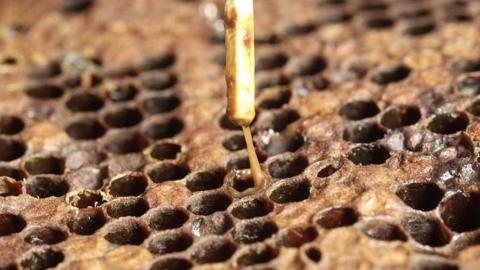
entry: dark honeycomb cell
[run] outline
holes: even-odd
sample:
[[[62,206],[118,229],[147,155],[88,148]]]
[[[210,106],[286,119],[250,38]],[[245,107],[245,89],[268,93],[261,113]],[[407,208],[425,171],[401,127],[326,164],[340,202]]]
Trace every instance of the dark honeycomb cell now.
[[[104,231],[103,236],[108,242],[119,245],[139,245],[147,238],[149,233],[146,227],[140,222],[134,219],[130,218],[124,218],[112,222],[107,225],[103,228]]]
[[[127,131],[123,131],[125,132],[120,132],[109,136],[104,138],[103,148],[108,152],[112,154],[119,155],[132,153],[139,152],[148,146],[148,142],[141,135],[135,132]]]
[[[470,194],[466,194],[459,192],[446,198],[440,205],[440,214],[443,221],[448,227],[454,231],[458,232],[462,232],[474,230],[480,227],[480,195],[474,193]]]
[[[58,10],[63,13],[66,14],[72,14],[82,12],[88,10],[95,3],[94,0],[60,0],[58,6]]]
[[[480,117],[480,100],[475,100],[468,108],[467,106],[467,111],[473,115],[479,117]]]
[[[212,56],[212,61],[219,65],[222,68],[224,68],[226,64],[226,55],[224,50],[217,52]]]
[[[147,211],[149,207],[147,203],[144,199],[136,197],[127,197],[125,198],[120,198],[110,201],[106,206],[106,211],[108,215],[114,218],[118,218],[126,216],[140,216]]]
[[[338,160],[334,160],[332,163],[327,165],[319,170],[317,174],[317,177],[321,178],[325,178],[330,176],[337,172],[343,165],[343,161]]]
[[[281,40],[277,33],[266,31],[261,33],[257,32],[255,33],[254,42],[259,45],[261,46],[264,45],[271,45],[278,44]]]
[[[446,229],[440,222],[433,218],[417,214],[408,214],[402,218],[402,225],[406,232],[417,242],[424,245],[435,247],[443,246],[449,243],[450,239],[450,235]]]
[[[285,104],[289,102],[292,95],[291,90],[287,88],[279,88],[277,89],[273,88],[265,91],[262,91],[258,97],[256,97],[257,101],[256,102],[258,107],[262,109],[267,109],[265,110],[280,108]]]
[[[374,142],[383,138],[385,134],[385,130],[376,123],[366,122],[367,123],[353,124],[345,127],[343,131],[343,140],[348,141],[355,143],[367,143]]]
[[[301,179],[294,179],[290,180],[285,180],[281,181],[276,184],[274,184],[270,190],[269,194],[269,198],[273,201],[277,203],[282,204],[293,202],[297,202],[305,200],[310,196],[310,184],[307,180]]]
[[[476,95],[480,94],[480,76],[466,76],[457,81],[457,88],[460,93],[467,95]]]
[[[138,196],[144,192],[148,184],[147,178],[141,173],[135,172],[125,173],[121,175],[115,177],[111,179],[108,188],[108,193],[114,197]]]
[[[304,251],[305,254],[308,259],[315,263],[317,263],[321,260],[322,256],[322,254],[318,248],[314,247],[308,247],[310,248],[306,248]]]
[[[342,117],[348,120],[359,120],[375,116],[377,114],[381,111],[380,110],[377,105],[374,101],[360,100],[355,100],[357,101],[352,101],[345,104],[340,108],[339,113]]]
[[[26,173],[22,170],[6,164],[0,164],[0,176],[5,176],[9,177],[18,181],[21,181],[25,179],[26,177]]]
[[[182,258],[173,257],[169,257],[167,258],[162,258],[155,261],[149,269],[150,270],[187,270],[192,269],[193,265],[189,260]]]
[[[373,16],[365,18],[363,21],[363,26],[368,29],[378,30],[390,28],[394,26],[395,22],[393,19],[388,17],[389,16],[381,15],[380,16],[376,15],[378,16]]]
[[[15,116],[7,115],[3,115],[1,116],[0,117],[0,134],[13,135],[19,133],[24,129],[25,125],[25,124],[21,118]]]
[[[226,114],[223,114],[219,119],[218,123],[222,129],[233,130],[240,130],[241,128],[240,126],[235,124],[231,122]]]
[[[360,165],[383,164],[390,156],[389,151],[385,147],[378,145],[365,144],[354,148],[347,154],[347,158],[355,164]]]
[[[25,186],[26,193],[32,196],[40,198],[44,198],[52,196],[58,197],[62,196],[68,192],[69,186],[67,182],[60,176],[56,175],[37,175],[28,179]]]
[[[294,247],[298,248],[306,243],[313,241],[317,236],[318,234],[316,230],[313,226],[307,225],[299,225],[287,228],[286,228],[278,232],[276,243],[281,246],[290,247]]]
[[[330,10],[326,10],[326,11],[321,13],[321,17],[319,19],[322,24],[342,24],[348,22],[352,20],[354,14],[351,13],[344,9],[331,9]]]
[[[86,208],[78,210],[76,213],[72,213],[67,222],[67,226],[71,232],[81,235],[90,235],[99,229],[105,224],[106,220],[105,216],[102,210],[98,208]]]
[[[151,148],[150,152],[150,156],[155,159],[160,160],[171,159],[175,159],[179,153],[180,153],[182,148],[181,145],[175,143],[165,142],[161,142],[154,144]]]
[[[289,84],[290,82],[290,78],[284,75],[283,73],[275,71],[270,71],[272,72],[259,72],[256,76],[256,88],[258,91],[267,90],[268,88],[272,88],[278,86],[285,86]]]
[[[68,236],[61,230],[56,228],[50,227],[38,227],[30,230],[29,231],[24,238],[24,241],[32,245],[50,245],[58,243],[64,241]]]
[[[12,263],[8,264],[4,264],[3,267],[2,265],[0,269],[5,270],[17,270],[17,268],[16,264]]]
[[[404,20],[413,20],[421,18],[430,16],[432,14],[431,10],[425,7],[418,6],[420,7],[408,8],[398,8],[397,15],[398,18]]]
[[[133,77],[138,75],[139,71],[137,67],[131,65],[125,64],[121,65],[117,65],[109,66],[104,67],[104,69],[102,73],[105,77],[116,79],[122,79],[126,77]]]
[[[327,65],[326,60],[318,56],[314,56],[307,55],[303,56],[298,56],[290,59],[285,67],[285,72],[291,76],[306,76],[313,75],[322,71],[326,68]]]
[[[341,6],[345,5],[348,1],[349,0],[317,0],[316,3],[320,6]]]
[[[159,54],[147,56],[143,60],[140,64],[140,68],[145,71],[163,69],[167,68],[171,66],[175,63],[176,59],[175,53],[171,52],[165,52]]]
[[[373,82],[379,85],[386,85],[392,83],[398,82],[405,79],[410,75],[411,69],[406,66],[402,65],[397,65],[399,66],[395,66],[388,68],[379,70],[374,73],[371,78],[372,82]]]
[[[376,2],[374,1],[364,1],[366,2],[361,2],[357,3],[356,7],[357,11],[384,11],[388,10],[389,6],[385,2],[381,1]]]
[[[261,244],[252,245],[243,249],[238,252],[239,254],[237,257],[236,262],[238,266],[243,267],[251,266],[268,262],[275,258],[278,254],[278,251],[274,248],[266,244],[260,243]]]
[[[453,13],[448,13],[444,15],[443,20],[448,23],[463,23],[471,21],[473,18],[469,15],[463,12],[451,12]]]
[[[182,251],[186,250],[193,242],[193,238],[188,234],[181,231],[168,231],[164,232],[161,232],[152,236],[148,242],[148,249],[151,253],[160,255],[165,254]]]
[[[31,67],[27,72],[27,77],[31,79],[40,80],[52,78],[57,76],[61,74],[62,72],[61,66],[59,62],[57,61],[49,61],[48,63]]]
[[[159,162],[152,165],[146,169],[146,173],[152,182],[157,183],[161,183],[167,181],[174,181],[179,180],[183,178],[187,175],[189,171],[186,167],[169,162],[163,161],[164,162]]]
[[[99,85],[103,80],[103,78],[98,74],[91,74],[89,73],[87,77],[83,76],[79,74],[71,73],[73,74],[66,74],[60,78],[60,82],[63,87],[70,90],[71,89],[75,89],[75,90],[84,88],[93,87]],[[84,79],[87,78],[87,80]]]
[[[242,155],[236,156],[235,156],[228,161],[226,167],[227,171],[238,171],[248,169],[250,165],[249,162],[248,157],[246,153],[242,153]]]
[[[339,227],[348,226],[352,225],[358,221],[358,215],[356,211],[350,208],[340,207],[335,207],[324,210],[317,215],[316,222],[319,225],[323,228],[327,229],[331,229]]]
[[[70,192],[66,195],[66,199],[67,203],[74,207],[80,208],[95,207],[102,205],[105,201],[105,200],[101,192],[97,191],[93,191],[85,189],[78,189],[80,190],[75,190],[71,192]]]
[[[434,22],[430,19],[423,19],[422,17],[422,19],[406,23],[402,26],[401,31],[405,35],[414,37],[421,36],[428,34],[434,31],[436,28],[435,22]]]
[[[207,216],[200,216],[193,219],[190,225],[190,229],[193,235],[197,237],[201,237],[203,236],[212,234],[219,235],[225,234],[227,231],[231,229],[233,225],[233,221],[231,217],[227,213],[223,212],[216,212]]]
[[[267,51],[267,52],[259,54],[256,55],[255,69],[258,71],[266,70],[270,70],[282,67],[286,64],[288,60],[288,56],[285,54],[281,52],[273,51]]]
[[[190,257],[196,262],[200,264],[213,263],[218,262],[222,262],[228,260],[232,256],[236,249],[236,245],[232,242],[226,238],[219,236],[210,236],[210,237],[202,239],[195,243],[191,250]]]
[[[103,117],[104,122],[109,126],[115,128],[119,128],[130,127],[135,125],[142,121],[143,117],[141,113],[138,109],[129,107],[117,107],[119,108],[112,109],[106,112]]]
[[[428,125],[429,130],[435,133],[442,134],[446,134],[446,135],[455,133],[466,129],[469,123],[469,119],[465,114],[453,113],[445,113],[441,114],[435,115]]]
[[[213,169],[206,171],[198,171],[191,174],[186,178],[186,186],[190,191],[194,192],[198,191],[202,191],[219,188],[223,185],[223,179],[225,175],[225,171],[218,169]]]
[[[102,108],[104,103],[103,102],[103,101],[99,96],[92,93],[84,92],[86,93],[78,93],[71,95],[68,99],[65,104],[68,109],[73,112],[81,112],[96,111]]]
[[[62,174],[64,170],[64,160],[58,157],[50,155],[42,154],[32,156],[28,157],[24,162],[24,167],[27,172],[31,175],[46,174]]]
[[[27,252],[23,257],[20,263],[23,268],[30,270],[44,270],[50,268],[52,268],[56,266],[64,260],[64,255],[61,251],[48,247],[41,247],[39,248],[33,249]]]
[[[268,140],[267,142],[261,141],[259,146],[268,156],[272,156],[286,152],[294,152],[298,150],[305,144],[306,140],[301,134],[296,131],[292,132],[287,130],[281,133],[269,133]]]
[[[143,109],[148,113],[153,114],[157,114],[169,112],[173,110],[179,106],[181,102],[179,98],[177,96],[169,94],[170,95],[164,95],[148,96],[150,97],[144,99],[142,105],[143,105]]]
[[[281,34],[286,37],[294,37],[308,34],[313,32],[316,30],[317,26],[315,23],[311,22],[296,22],[294,23],[289,23],[284,26],[281,30]]]
[[[233,177],[228,177],[229,186],[230,186],[235,190],[240,193],[245,191],[248,189],[255,187],[255,183],[253,177],[250,173],[244,173],[236,171],[234,171],[233,175],[230,175]]]
[[[273,205],[270,201],[265,198],[261,197],[247,197],[233,203],[230,208],[231,208],[230,213],[235,217],[239,219],[248,219],[256,217],[265,216],[273,210]]]
[[[279,178],[287,178],[295,176],[301,174],[308,165],[308,161],[305,157],[301,156],[292,156],[287,158],[281,159],[277,159],[269,164],[268,169],[269,173],[274,177]]]
[[[192,213],[199,215],[209,215],[215,212],[224,210],[230,205],[232,201],[230,197],[223,193],[214,191],[210,192],[202,192],[192,196],[188,199],[187,208]]]
[[[372,220],[361,225],[361,231],[367,236],[373,239],[384,241],[406,241],[407,238],[403,232],[398,226],[388,222],[380,220]]]
[[[309,84],[306,85],[308,85],[312,88],[317,91],[322,91],[327,89],[330,85],[330,81],[322,75],[316,75],[309,79]]]
[[[153,91],[161,91],[166,90],[173,87],[177,82],[177,78],[174,74],[167,72],[150,72],[146,73],[143,73],[140,77],[140,81],[143,86],[148,90]]]
[[[391,129],[395,129],[403,127],[412,125],[418,122],[421,117],[421,113],[417,106],[398,106],[393,108],[392,108],[385,112],[382,116],[381,120],[381,124],[385,127]]]
[[[405,185],[401,187],[397,190],[396,195],[407,205],[417,210],[425,211],[429,211],[435,209],[440,202],[443,197],[444,192],[434,183],[411,183]]]
[[[106,130],[104,126],[94,117],[81,117],[73,120],[65,127],[65,131],[68,136],[76,140],[92,140],[101,137],[105,134]]]
[[[246,143],[244,137],[241,133],[235,133],[225,138],[222,142],[222,146],[226,149],[230,151],[236,151],[241,150],[246,148]]]
[[[175,117],[171,117],[169,118],[165,118],[153,119],[147,122],[143,128],[143,133],[145,136],[154,140],[158,140],[173,137],[182,131],[184,126],[183,122],[179,119]]]
[[[151,228],[155,230],[164,230],[178,228],[182,226],[188,219],[188,215],[186,210],[180,208],[168,207],[161,207],[153,209],[149,212],[148,217],[148,223]]]
[[[23,230],[26,225],[26,221],[21,217],[17,215],[9,213],[1,213],[0,216],[0,237],[12,234],[17,233]]]
[[[13,139],[4,137],[0,137],[0,161],[10,161],[14,160],[23,156],[26,150],[26,147],[23,142],[20,141],[16,139]]]
[[[108,99],[114,102],[119,102],[128,101],[134,99],[137,94],[139,91],[135,85],[127,83],[119,83],[112,85],[110,89],[109,87],[107,90],[107,95]]]
[[[0,196],[2,197],[13,196],[17,196],[21,194],[22,192],[22,183],[15,180],[7,176],[0,176]]]
[[[25,90],[26,95],[34,99],[42,100],[51,99],[55,99],[59,98],[63,95],[64,91],[61,87],[52,84],[42,83],[35,83],[37,84],[33,84],[26,87]]]

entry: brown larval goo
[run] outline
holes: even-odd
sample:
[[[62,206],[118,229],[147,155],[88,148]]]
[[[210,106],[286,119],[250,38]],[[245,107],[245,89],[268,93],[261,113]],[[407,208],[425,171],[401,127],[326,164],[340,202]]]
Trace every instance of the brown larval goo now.
[[[374,270],[480,269],[480,164],[478,158],[480,131],[480,58],[479,1],[259,0],[255,0],[256,91],[256,117],[252,125],[253,137],[265,177],[265,187],[248,196],[242,192],[250,187],[252,181],[238,181],[235,173],[249,167],[241,129],[229,122],[226,113],[222,1],[168,0],[19,0],[1,1],[0,16],[0,176],[0,269],[149,269],[283,269]]]

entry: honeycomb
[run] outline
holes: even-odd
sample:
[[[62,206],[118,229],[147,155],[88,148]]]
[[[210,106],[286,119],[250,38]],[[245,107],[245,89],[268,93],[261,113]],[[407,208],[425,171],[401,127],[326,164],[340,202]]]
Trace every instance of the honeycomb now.
[[[253,179],[240,179],[234,171],[249,168],[242,132],[225,117],[223,3],[219,0],[18,0],[1,2],[0,15],[0,162],[0,269],[123,270],[251,269],[480,270],[480,176],[479,171],[480,95],[480,0],[255,0],[257,116],[252,126],[256,148],[265,174],[266,186],[252,194],[244,194],[253,184]]]

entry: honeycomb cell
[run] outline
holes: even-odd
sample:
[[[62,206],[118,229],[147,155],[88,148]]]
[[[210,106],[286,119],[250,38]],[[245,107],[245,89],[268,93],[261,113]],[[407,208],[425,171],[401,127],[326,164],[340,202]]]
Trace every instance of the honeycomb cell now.
[[[173,229],[181,227],[188,219],[188,214],[185,210],[181,208],[167,207],[161,207],[153,209],[149,212],[148,216],[147,221],[150,227],[155,230],[162,230]]]
[[[56,266],[64,260],[64,254],[59,250],[48,247],[40,247],[35,249],[31,250],[24,255],[20,263],[23,268],[30,270],[41,270],[54,267]]]
[[[465,194],[458,191],[441,202],[440,207],[440,214],[443,221],[448,227],[454,231],[459,232],[471,231],[480,227],[480,195],[473,193],[469,193]]]
[[[386,221],[378,220],[373,220],[361,225],[361,231],[367,236],[373,239],[384,241],[406,241],[406,237],[402,230],[396,225]]]
[[[212,192],[207,191],[196,194],[192,196],[188,199],[187,209],[191,212],[198,215],[209,215],[215,212],[224,210],[231,204],[232,200],[229,196],[221,192],[212,191]]]
[[[194,244],[191,250],[190,257],[196,262],[200,264],[212,263],[221,262],[228,260],[233,254],[237,248],[235,244],[226,238],[219,236],[212,236],[207,238],[202,239]]]
[[[406,204],[414,209],[425,211],[429,211],[435,209],[440,202],[443,197],[444,192],[437,185],[433,183],[412,183],[404,185],[397,190],[396,195]]]
[[[165,254],[176,252],[184,251],[190,246],[192,245],[193,241],[192,237],[186,233],[179,231],[168,231],[164,232],[161,232],[152,236],[148,242],[148,248],[151,253],[160,255]]]
[[[24,129],[25,125],[24,121],[19,117],[10,115],[3,115],[1,116],[0,117],[0,134],[11,135],[17,134],[19,133]]]
[[[14,214],[8,213],[1,213],[0,216],[0,237],[16,233],[22,231],[27,224],[25,220],[20,216]]]
[[[317,224],[326,229],[331,229],[339,227],[348,226],[352,225],[358,221],[358,215],[356,211],[350,208],[342,207],[335,207],[324,210],[317,215],[316,222]]]
[[[241,250],[239,250],[239,254],[236,260],[237,265],[241,267],[246,267],[255,265],[269,262],[273,259],[278,255],[278,251],[274,248],[266,244],[260,243],[261,244],[252,245]]]
[[[355,100],[357,101],[352,101],[345,104],[340,108],[339,113],[342,117],[348,120],[359,120],[375,116],[377,114],[381,111],[380,110],[375,102],[371,101],[359,100]]]
[[[119,245],[139,245],[147,238],[149,233],[147,229],[143,224],[136,220],[131,218],[126,218],[114,221],[103,228],[104,231],[103,236],[108,242]]]

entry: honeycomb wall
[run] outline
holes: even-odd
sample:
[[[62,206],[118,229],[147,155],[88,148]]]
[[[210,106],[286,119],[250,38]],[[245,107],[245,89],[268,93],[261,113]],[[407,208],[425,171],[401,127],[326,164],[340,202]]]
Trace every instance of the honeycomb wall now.
[[[255,1],[257,114],[252,126],[255,144],[266,179],[265,187],[251,193],[252,180],[240,178],[237,172],[250,167],[241,131],[225,117],[225,97],[222,1],[82,0],[36,1],[21,0],[5,4],[1,18],[0,80],[4,89],[0,96],[0,269],[146,269],[150,270],[223,269],[477,269],[480,238],[480,182],[478,152],[480,74],[479,1],[259,0]],[[21,16],[29,8],[35,12]]]

